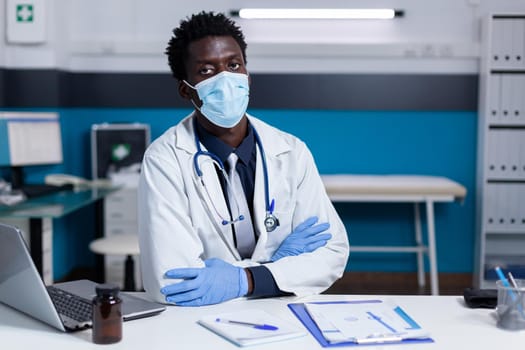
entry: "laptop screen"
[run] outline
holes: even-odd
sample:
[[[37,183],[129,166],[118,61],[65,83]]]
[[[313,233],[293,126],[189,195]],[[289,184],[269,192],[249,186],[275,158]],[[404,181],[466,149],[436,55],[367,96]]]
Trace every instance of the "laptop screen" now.
[[[0,301],[31,316],[49,324],[59,329],[64,330],[62,322],[48,294],[44,284],[33,263],[20,230],[14,227],[6,225],[0,223]]]
[[[92,321],[75,323],[65,315],[60,316],[32,260],[21,232],[18,228],[0,223],[0,301],[14,308],[63,331],[80,329]],[[125,293],[120,293],[123,304],[122,309],[124,321],[156,315],[165,310],[165,306]],[[78,280],[55,284],[54,287],[82,299],[90,304],[95,291],[96,283],[88,280]]]

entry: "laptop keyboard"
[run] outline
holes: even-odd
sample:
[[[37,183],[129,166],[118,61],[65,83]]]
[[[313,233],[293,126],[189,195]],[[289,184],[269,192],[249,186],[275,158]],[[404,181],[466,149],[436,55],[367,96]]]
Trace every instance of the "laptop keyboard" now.
[[[57,309],[58,313],[66,316],[75,320],[79,322],[84,322],[92,320],[92,304],[86,300],[65,291],[52,286],[48,286],[47,288],[50,295]]]

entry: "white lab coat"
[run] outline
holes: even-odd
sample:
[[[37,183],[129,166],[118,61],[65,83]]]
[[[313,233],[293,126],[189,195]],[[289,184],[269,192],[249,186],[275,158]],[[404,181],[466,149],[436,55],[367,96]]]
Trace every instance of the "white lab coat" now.
[[[249,115],[249,120],[259,134],[266,156],[269,179],[269,200],[275,199],[274,213],[281,223],[275,231],[267,233],[264,224],[266,211],[263,167],[258,148],[257,153],[254,196],[254,215],[252,219],[259,238],[251,258],[242,260],[233,243],[232,225],[222,225],[216,210],[224,217],[228,217],[228,210],[216,171],[209,157],[198,157],[209,198],[196,174],[193,162],[196,149],[192,114],[177,125],[169,129],[151,144],[144,156],[138,191],[138,215],[143,284],[148,296],[159,302],[166,302],[160,291],[161,287],[177,281],[163,277],[167,270],[182,267],[204,267],[203,260],[214,257],[241,267],[258,265],[269,260],[284,239],[299,224],[311,216],[319,216],[319,223],[330,222],[329,231],[333,236],[326,245],[310,253],[287,257],[265,265],[271,272],[279,288],[283,291],[303,295],[322,292],[341,276],[345,268],[349,252],[349,245],[346,230],[327,195],[310,151],[302,141]]]

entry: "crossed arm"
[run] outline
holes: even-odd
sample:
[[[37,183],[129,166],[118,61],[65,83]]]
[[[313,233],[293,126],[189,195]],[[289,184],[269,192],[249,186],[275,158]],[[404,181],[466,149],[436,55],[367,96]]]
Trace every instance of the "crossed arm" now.
[[[218,303],[238,297],[250,295],[253,290],[253,278],[249,269],[245,269],[230,264],[220,259],[213,258],[205,261],[205,266],[201,268],[179,268],[168,270],[165,274],[165,278],[182,279],[183,281],[165,286],[161,290],[167,302],[183,306],[198,306]],[[274,262],[288,256],[295,256],[305,253],[312,252],[325,245],[332,235],[326,231],[331,227],[328,223],[317,223],[318,217],[310,217],[294,229],[282,242],[269,261]]]

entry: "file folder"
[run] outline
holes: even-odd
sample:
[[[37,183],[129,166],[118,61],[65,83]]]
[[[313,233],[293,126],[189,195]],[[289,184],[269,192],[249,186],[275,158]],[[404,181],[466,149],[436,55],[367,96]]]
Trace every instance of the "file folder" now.
[[[308,312],[304,303],[292,303],[287,305],[290,309],[308,330],[311,334],[319,343],[323,347],[333,347],[352,346],[371,345],[373,344],[377,345],[400,344],[404,343],[408,344],[423,343],[430,343],[435,341],[431,338],[405,339],[393,342],[387,342],[383,343],[379,341],[372,343],[367,343],[365,344],[352,341],[348,341],[336,343],[331,343],[327,341]],[[344,301],[322,302],[317,302],[317,304],[344,304],[381,303],[381,300],[367,300],[363,301]],[[414,322],[407,314],[402,312],[409,322]]]

